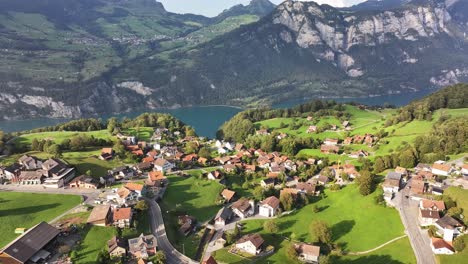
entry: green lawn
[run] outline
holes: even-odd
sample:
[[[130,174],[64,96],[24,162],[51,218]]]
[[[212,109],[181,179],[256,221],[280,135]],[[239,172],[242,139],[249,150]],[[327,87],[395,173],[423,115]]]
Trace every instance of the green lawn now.
[[[17,236],[14,232],[15,228],[29,228],[43,221],[49,221],[77,205],[81,202],[81,196],[65,195],[35,194],[27,193],[5,192],[0,192],[0,248],[12,241]]]
[[[468,246],[461,252],[453,255],[437,255],[438,262],[441,264],[457,264],[466,263],[468,259]],[[465,235],[464,238],[465,245],[468,245],[468,239],[468,235]]]
[[[87,226],[83,229],[83,239],[80,245],[77,250],[77,257],[73,262],[77,264],[83,263],[82,264],[96,263],[98,254],[101,250],[106,248],[107,242],[113,236],[117,234],[116,229],[113,227]]]
[[[148,141],[149,141],[153,134],[154,130],[154,128],[150,127],[142,127],[138,128],[133,128],[127,129],[122,131],[123,134],[128,135],[136,136],[139,140]]]
[[[83,135],[92,136],[96,138],[111,139],[112,137],[107,130],[99,130],[101,131],[81,132],[58,131],[50,132],[44,132],[28,134],[22,135],[15,139],[15,145],[18,147],[30,146],[34,138],[35,139],[41,140],[46,139],[51,140],[59,144],[65,139],[69,139],[77,135]]]
[[[449,187],[449,188],[445,190],[444,194],[449,196],[457,203],[457,207],[462,208],[464,212],[465,215],[468,215],[468,190],[456,187]]]

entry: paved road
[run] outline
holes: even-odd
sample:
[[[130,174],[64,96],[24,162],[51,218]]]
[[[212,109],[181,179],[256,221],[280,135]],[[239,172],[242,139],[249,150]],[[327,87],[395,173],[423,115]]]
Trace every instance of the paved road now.
[[[177,251],[172,245],[167,237],[164,224],[161,210],[158,204],[153,200],[146,199],[149,205],[149,211],[151,222],[151,229],[158,242],[158,247],[165,252],[166,258],[167,259],[166,264],[177,264],[181,263],[190,264],[196,264],[200,263],[191,259]]]
[[[405,188],[396,195],[395,199],[395,203],[409,238],[417,260],[417,263],[422,264],[436,264],[435,260],[434,255],[430,246],[430,240],[429,236],[426,231],[424,231],[419,228],[418,213],[418,202],[405,197],[409,195],[409,189]]]

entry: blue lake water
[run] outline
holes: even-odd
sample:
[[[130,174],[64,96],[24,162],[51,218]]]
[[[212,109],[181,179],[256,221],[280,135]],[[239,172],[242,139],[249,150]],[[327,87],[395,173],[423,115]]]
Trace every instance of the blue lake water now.
[[[242,110],[241,109],[227,106],[196,106],[184,108],[161,110],[157,111],[171,114],[185,123],[195,128],[198,135],[212,138],[215,137],[216,132],[221,125]],[[368,105],[379,105],[390,104],[398,106],[403,106],[416,99],[422,98],[435,90],[425,90],[417,92],[404,94],[387,95],[378,97],[360,98],[328,98],[325,100],[335,100],[339,102],[355,102]],[[45,119],[22,120],[14,121],[0,121],[0,130],[7,132],[14,132],[28,130],[41,127],[51,126],[68,121],[70,119]],[[275,104],[273,108],[288,108],[314,99],[316,98],[303,98]],[[127,117],[133,118],[146,111],[136,111],[115,115],[113,115],[119,118]],[[111,116],[102,116],[102,119],[106,119]]]

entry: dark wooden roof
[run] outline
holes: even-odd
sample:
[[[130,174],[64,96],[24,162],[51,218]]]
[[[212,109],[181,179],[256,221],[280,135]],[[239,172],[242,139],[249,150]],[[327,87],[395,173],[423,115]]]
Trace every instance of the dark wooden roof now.
[[[39,251],[57,236],[60,232],[59,230],[45,222],[41,222],[29,230],[21,236],[4,248],[3,252],[22,263],[26,262],[35,254]]]

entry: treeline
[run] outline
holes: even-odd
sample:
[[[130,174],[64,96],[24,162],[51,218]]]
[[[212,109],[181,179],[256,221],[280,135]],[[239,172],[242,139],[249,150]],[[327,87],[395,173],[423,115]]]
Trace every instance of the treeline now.
[[[79,135],[75,135],[69,139],[64,139],[61,143],[57,143],[51,140],[45,139],[40,140],[35,138],[32,140],[31,147],[31,151],[39,151],[48,153],[53,155],[59,158],[64,150],[78,151],[83,150],[89,147],[104,146],[111,146],[113,143],[111,139],[107,140],[99,138],[95,138],[94,136],[90,136],[83,134]]]
[[[280,140],[277,133],[273,133],[269,135],[252,135],[248,136],[244,142],[245,146],[248,148],[262,149],[263,151],[270,152],[278,151],[288,155],[296,155],[301,149],[308,148],[315,148],[319,147],[320,143],[312,138],[294,137],[287,137]]]
[[[350,118],[350,114],[345,111],[345,107],[343,104],[339,104],[334,101],[325,101],[315,100],[308,103],[303,104],[287,109],[274,109],[264,108],[247,110],[239,113],[221,126],[217,133],[217,138],[238,142],[245,142],[248,136],[254,134],[255,130],[255,126],[254,123],[260,121],[275,118],[280,118],[307,117],[307,115],[313,113],[314,117],[331,115],[339,118],[346,119]]]
[[[2,152],[4,147],[5,141],[4,136],[5,138],[5,136],[4,132],[0,130],[0,155]]]
[[[51,126],[34,129],[17,133],[14,134],[16,135],[34,133],[46,132],[61,131],[75,131],[80,132],[95,131],[105,129],[106,123],[99,119],[88,118],[86,119],[79,119],[56,125],[57,126]]]
[[[420,100],[415,101],[400,109],[396,116],[387,120],[386,125],[388,126],[406,121],[419,120],[431,120],[433,112],[439,109],[446,108],[454,109],[459,108],[468,108],[468,84],[457,84],[443,89],[432,94]]]
[[[461,117],[459,118],[445,120],[445,118],[435,123],[432,129],[427,135],[419,136],[415,139],[414,148],[408,144],[396,153],[376,158],[374,164],[374,169],[377,173],[396,166],[400,166],[408,168],[414,167],[418,162],[429,163],[439,160],[445,160],[446,155],[458,154],[459,153],[468,152],[468,126],[466,125],[468,122],[468,117]]]

